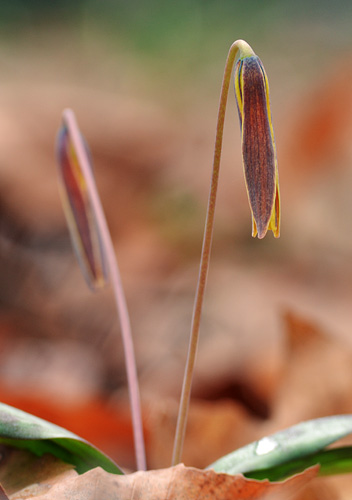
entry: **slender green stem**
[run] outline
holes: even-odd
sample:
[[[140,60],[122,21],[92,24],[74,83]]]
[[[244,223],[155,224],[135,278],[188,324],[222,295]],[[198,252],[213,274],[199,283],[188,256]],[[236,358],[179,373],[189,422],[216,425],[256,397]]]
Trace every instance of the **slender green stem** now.
[[[236,56],[239,50],[243,57],[248,55],[252,55],[253,51],[247,43],[240,39],[232,44],[227,57],[222,84],[218,113],[213,163],[213,168],[208,203],[200,265],[198,281],[194,304],[189,347],[184,376],[173,452],[172,465],[179,463],[181,459],[186,427],[189,406],[193,373],[198,344],[200,321],[205,290],[208,272],[211,249],[217,192],[223,135],[224,123],[227,99],[232,70]]]
[[[111,237],[94,179],[81,139],[78,127],[72,110],[66,109],[63,113],[63,119],[67,126],[75,148],[79,163],[82,169],[98,226],[101,232],[101,237],[115,299],[116,306],[120,323],[125,359],[128,384],[132,418],[137,469],[141,470],[146,470],[146,463],[139,390],[136,365],[133,344],[130,321],[126,302],[118,266]]]

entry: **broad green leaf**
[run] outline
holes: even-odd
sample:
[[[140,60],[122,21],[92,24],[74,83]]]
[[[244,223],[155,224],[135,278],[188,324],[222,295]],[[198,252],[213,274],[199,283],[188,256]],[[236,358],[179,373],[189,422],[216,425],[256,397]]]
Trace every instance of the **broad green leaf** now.
[[[340,416],[326,417],[304,422],[250,444],[231,453],[221,458],[207,468],[213,469],[218,472],[224,472],[229,474],[246,473],[252,478],[252,473],[266,469],[272,469],[296,460],[301,460],[310,455],[316,454],[332,443],[344,437],[352,432],[352,415],[338,415]],[[303,468],[308,467],[307,463],[304,463]],[[330,467],[326,463],[326,468]]]
[[[77,472],[83,473],[95,467],[99,466],[108,472],[119,474],[123,473],[113,461],[96,448],[83,439],[72,433],[60,427],[27,413],[2,403],[0,403],[0,443],[13,446],[13,447],[26,449],[39,456],[45,453],[50,453],[66,462],[75,465]]]
[[[263,479],[268,479],[271,481],[280,481],[293,475],[299,473],[312,466],[320,464],[319,475],[322,476],[346,473],[352,472],[352,447],[342,447],[340,448],[336,448],[324,450],[313,454],[308,455],[300,459],[292,460],[283,464],[271,468],[258,470],[245,473],[246,477],[262,480]]]

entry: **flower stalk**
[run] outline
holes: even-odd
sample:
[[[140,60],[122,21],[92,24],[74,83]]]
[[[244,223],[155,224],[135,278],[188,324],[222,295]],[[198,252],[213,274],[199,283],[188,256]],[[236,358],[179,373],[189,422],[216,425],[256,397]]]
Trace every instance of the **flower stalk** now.
[[[145,450],[139,390],[130,321],[119,270],[111,237],[95,182],[87,149],[80,133],[73,111],[66,108],[63,113],[63,128],[59,135],[57,149],[59,163],[60,189],[71,235],[81,267],[89,285],[93,288],[98,288],[105,285],[108,278],[112,286],[121,329],[126,367],[132,418],[137,469],[146,470]]]
[[[268,229],[273,230],[275,236],[279,237],[280,212],[276,155],[269,103],[269,90],[265,73],[262,67],[261,72],[262,78],[254,77],[254,82],[249,81],[253,74],[249,71],[242,71],[249,61],[257,59],[251,47],[244,40],[238,40],[230,47],[225,66],[220,96],[217,121],[212,173],[201,256],[198,280],[193,311],[189,345],[181,395],[173,452],[172,465],[177,465],[181,460],[190,400],[192,381],[198,344],[201,315],[208,273],[212,241],[222,146],[224,124],[227,100],[232,71],[236,57],[239,56],[240,70],[236,66],[235,83],[235,91],[240,119],[242,138],[242,152],[246,183],[252,215],[253,227],[252,236],[264,237]],[[264,134],[259,134],[261,127],[265,127]],[[263,149],[263,136],[267,140]],[[263,182],[263,176],[268,180]],[[251,175],[247,174],[250,168]]]

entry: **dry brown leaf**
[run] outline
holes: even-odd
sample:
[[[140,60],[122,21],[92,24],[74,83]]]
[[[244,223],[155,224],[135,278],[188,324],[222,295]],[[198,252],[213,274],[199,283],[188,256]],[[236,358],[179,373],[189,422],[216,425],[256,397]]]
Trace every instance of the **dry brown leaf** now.
[[[286,354],[286,367],[282,375],[281,386],[272,409],[271,420],[263,431],[267,435],[279,428],[289,427],[299,421],[342,413],[350,413],[352,409],[350,394],[352,371],[351,367],[352,351],[346,343],[325,333],[317,322],[311,319],[290,311],[286,316],[286,322],[289,345]]]
[[[320,477],[318,482],[312,482],[305,488],[292,498],[292,500],[343,500],[337,489],[331,484],[331,477],[325,477],[321,478]]]
[[[2,457],[0,471],[0,482],[3,487],[12,500],[31,497],[33,493],[37,495],[49,489],[55,482],[72,477],[77,476],[77,473],[73,470],[73,466],[65,463],[51,455],[47,454],[39,458],[28,451],[2,447]],[[32,493],[29,496],[23,496],[18,493],[25,490]]]
[[[39,500],[64,500],[68,498],[76,500],[99,500],[103,499],[116,500],[201,500],[235,500],[242,500],[271,499],[278,494],[287,496],[308,483],[317,474],[318,466],[309,469],[281,483],[271,483],[267,480],[263,481],[250,480],[241,475],[232,476],[225,474],[216,473],[212,470],[204,471],[198,469],[186,467],[181,464],[172,468],[146,472],[139,472],[124,476],[118,476],[106,472],[100,468],[93,469],[80,476],[68,478],[54,484],[49,491],[36,497]],[[28,497],[22,495],[23,499]],[[17,497],[11,497],[12,500]]]

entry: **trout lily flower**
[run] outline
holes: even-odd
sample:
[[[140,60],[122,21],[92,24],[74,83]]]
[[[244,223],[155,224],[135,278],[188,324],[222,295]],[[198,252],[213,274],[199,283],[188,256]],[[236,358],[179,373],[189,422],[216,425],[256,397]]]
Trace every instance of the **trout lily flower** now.
[[[275,237],[279,237],[280,225],[280,201],[278,183],[278,175],[274,137],[269,101],[269,89],[266,75],[262,63],[245,40],[237,40],[230,47],[226,61],[221,89],[217,120],[212,172],[198,281],[193,311],[189,347],[181,396],[174,446],[172,464],[175,465],[180,462],[185,434],[191,389],[193,371],[197,349],[202,309],[208,272],[213,233],[215,209],[218,186],[225,116],[228,93],[234,64],[238,56],[238,61],[235,67],[235,91],[242,135],[242,156],[247,190],[252,216],[252,237],[263,238],[269,229],[273,231]]]
[[[59,188],[68,227],[75,252],[82,272],[90,288],[94,290],[103,287],[108,282],[107,269],[100,231],[87,183],[87,179],[78,154],[77,147],[70,129],[64,115],[63,123],[58,133],[56,144],[56,150],[58,163],[59,183]],[[92,174],[92,165],[88,146],[80,134],[79,136],[79,145],[84,155],[83,159]]]
[[[279,237],[280,229],[280,200],[276,152],[269,97],[269,87],[267,77],[261,60],[252,52],[238,59],[235,68],[234,79],[236,99],[241,128],[243,165],[247,190],[252,217],[252,237],[264,238],[268,230],[272,230],[275,237]]]
[[[114,248],[93,174],[92,161],[88,147],[79,129],[74,113],[71,109],[64,109],[62,117],[62,124],[57,137],[56,146],[60,191],[73,245],[82,271],[90,288],[96,290],[110,283],[112,287],[119,319],[121,333],[125,357],[127,380],[128,381],[137,470],[146,470],[146,460],[138,382],[131,327],[128,310]]]

